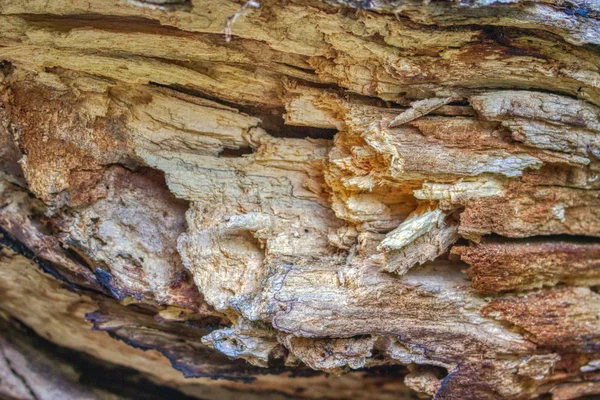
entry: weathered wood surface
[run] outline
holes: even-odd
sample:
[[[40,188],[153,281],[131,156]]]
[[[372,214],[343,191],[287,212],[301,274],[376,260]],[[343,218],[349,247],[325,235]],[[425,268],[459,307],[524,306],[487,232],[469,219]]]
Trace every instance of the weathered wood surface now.
[[[0,394],[11,398],[45,399],[64,386],[63,398],[130,398],[133,393],[81,385],[65,360],[51,358],[51,345],[35,352],[36,339],[91,357],[105,368],[129,368],[165,390],[176,387],[180,396],[232,399],[243,391],[248,398],[348,398],[525,399],[548,395],[557,400],[600,395],[600,79],[600,4],[592,0],[419,1],[236,1],[2,0],[0,4],[0,226],[3,232],[0,265],[0,312],[3,330],[19,336],[19,323],[31,329],[30,339],[0,341]],[[46,371],[55,362],[56,380]]]

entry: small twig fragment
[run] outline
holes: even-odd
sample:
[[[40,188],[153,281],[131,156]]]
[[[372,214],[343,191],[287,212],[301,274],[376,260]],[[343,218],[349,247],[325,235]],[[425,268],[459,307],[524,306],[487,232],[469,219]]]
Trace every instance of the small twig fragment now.
[[[428,114],[436,109],[449,103],[456,99],[453,97],[437,98],[419,100],[412,103],[410,108],[397,116],[389,123],[389,127],[392,128],[400,126]]]

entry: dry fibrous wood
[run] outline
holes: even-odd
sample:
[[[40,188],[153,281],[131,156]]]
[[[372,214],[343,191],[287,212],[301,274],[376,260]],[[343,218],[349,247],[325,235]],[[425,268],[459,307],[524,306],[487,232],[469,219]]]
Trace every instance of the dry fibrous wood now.
[[[600,5],[596,1],[520,0],[370,0],[362,1],[97,0],[1,0],[0,17],[0,395],[13,399],[130,398],[528,399],[533,398],[571,399],[600,395]]]

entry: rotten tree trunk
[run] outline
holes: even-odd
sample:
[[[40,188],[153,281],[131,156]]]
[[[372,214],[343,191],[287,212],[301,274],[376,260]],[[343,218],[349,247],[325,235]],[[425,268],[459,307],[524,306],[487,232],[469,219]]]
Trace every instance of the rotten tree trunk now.
[[[600,395],[600,54],[600,4],[594,0],[396,0],[337,1],[121,0],[0,0],[0,397],[16,399],[253,398],[410,399],[524,399],[548,396],[556,400]]]

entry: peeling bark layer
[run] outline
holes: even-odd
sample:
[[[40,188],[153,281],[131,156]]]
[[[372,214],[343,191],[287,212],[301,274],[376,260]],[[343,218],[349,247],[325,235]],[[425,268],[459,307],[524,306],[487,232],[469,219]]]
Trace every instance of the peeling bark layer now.
[[[332,1],[294,0],[290,2],[180,1],[4,1],[0,2],[0,240],[0,315],[4,332],[0,341],[0,395],[15,398],[126,398],[135,398],[135,383],[125,380],[121,388],[84,380],[91,368],[137,374],[166,396],[210,398],[334,398],[526,399],[547,396],[557,400],[600,395],[600,240],[600,8],[594,1]],[[81,360],[70,366],[66,354],[80,354]]]

